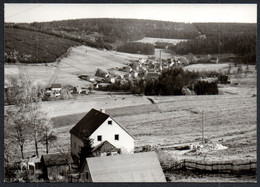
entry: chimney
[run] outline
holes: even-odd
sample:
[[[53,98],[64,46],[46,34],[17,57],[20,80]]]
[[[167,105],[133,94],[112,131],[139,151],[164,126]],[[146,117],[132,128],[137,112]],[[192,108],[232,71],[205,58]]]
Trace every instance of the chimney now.
[[[105,109],[101,108],[100,111],[103,113],[105,113]]]

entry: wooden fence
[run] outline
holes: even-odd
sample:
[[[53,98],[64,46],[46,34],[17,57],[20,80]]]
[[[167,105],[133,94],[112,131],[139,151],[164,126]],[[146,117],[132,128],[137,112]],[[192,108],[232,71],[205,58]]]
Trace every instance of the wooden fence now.
[[[257,167],[257,163],[256,160],[244,161],[230,162],[232,161],[226,162],[218,161],[206,162],[202,160],[196,160],[198,161],[192,160],[184,160],[174,165],[169,169],[179,169],[198,170],[204,171],[221,172],[237,172],[248,171],[255,172]]]

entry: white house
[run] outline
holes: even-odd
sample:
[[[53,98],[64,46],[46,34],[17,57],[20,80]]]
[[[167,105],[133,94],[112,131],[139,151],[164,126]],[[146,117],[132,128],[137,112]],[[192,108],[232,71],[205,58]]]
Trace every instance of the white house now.
[[[83,145],[83,140],[86,135],[93,140],[93,145],[94,147],[98,145],[104,141],[107,141],[120,150],[121,153],[134,153],[134,137],[130,134],[111,117],[107,114],[106,114],[104,110],[100,111],[95,109],[91,109],[70,131],[71,139],[71,153],[74,158],[76,157],[79,158],[78,154],[81,149]]]
[[[61,84],[51,84],[51,86],[47,88],[46,87],[45,93],[46,95],[56,97],[60,96],[61,94],[62,87]]]

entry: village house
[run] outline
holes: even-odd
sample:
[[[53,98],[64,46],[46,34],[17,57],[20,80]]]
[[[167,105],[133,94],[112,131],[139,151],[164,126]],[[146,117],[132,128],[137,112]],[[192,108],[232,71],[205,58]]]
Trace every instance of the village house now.
[[[94,76],[90,75],[81,75],[78,77],[84,80],[86,80],[93,83],[94,82],[96,81]]]
[[[61,84],[51,84],[51,86],[47,88],[46,87],[45,94],[46,95],[52,97],[57,97],[61,95],[61,92],[62,88]]]
[[[105,81],[109,83],[115,83],[116,80],[115,77],[114,77],[110,75],[108,75],[107,77],[106,75]]]
[[[100,82],[102,83],[95,83],[94,85],[95,89],[104,89],[111,84],[109,83],[104,83]]]
[[[83,166],[81,173],[81,181],[84,182],[166,182],[166,180],[158,159],[156,152],[143,152],[141,153],[118,155],[107,157],[93,157],[87,158]]]
[[[130,73],[132,70],[132,68],[128,66],[125,66],[119,69],[122,70],[122,71]]]
[[[134,153],[134,137],[130,134],[111,117],[102,110],[100,111],[95,109],[91,109],[70,131],[71,141],[71,154],[73,158],[77,161],[79,158],[78,154],[81,149],[83,145],[83,140],[87,135],[91,139],[93,139],[93,145],[94,147],[105,141],[107,141],[111,144],[116,148],[120,150],[120,153]]]
[[[80,87],[81,86],[76,86],[73,88],[73,92],[71,93],[76,94],[87,94],[85,95],[89,94],[89,89]]]

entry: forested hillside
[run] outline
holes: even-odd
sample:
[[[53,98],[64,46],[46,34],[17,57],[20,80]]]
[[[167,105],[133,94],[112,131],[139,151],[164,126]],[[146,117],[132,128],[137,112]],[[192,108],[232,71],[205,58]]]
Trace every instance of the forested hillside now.
[[[242,57],[244,61],[251,62],[255,62],[256,56],[256,42],[257,26],[256,24],[234,23],[193,23],[200,32],[200,36],[186,42],[181,42],[175,46],[171,46],[172,51],[178,54],[186,54],[190,53],[197,54],[201,54],[232,53]]]
[[[4,33],[4,38],[5,46],[4,44],[5,54],[5,62],[10,63],[20,62],[23,63],[37,63],[54,62],[58,58],[66,53],[69,48],[73,46],[79,45],[80,43],[69,40],[37,32],[31,31],[12,28],[5,28]]]
[[[70,41],[69,45],[81,44],[96,48],[109,50],[114,49],[119,51],[135,53],[152,54],[153,46],[149,46],[149,49],[139,50],[141,48],[148,45],[140,44],[133,44],[132,42],[147,37],[175,39],[187,39],[187,41],[179,43],[175,46],[169,46],[173,53],[180,54],[186,54],[190,53],[197,54],[232,53],[243,57],[245,61],[255,61],[256,53],[256,24],[234,23],[181,23],[161,21],[126,19],[120,19],[101,18],[97,19],[83,19],[59,21],[26,23],[20,24],[5,23],[5,43],[6,41],[5,49],[7,52],[16,51],[30,54],[34,56],[39,53],[33,52],[26,52],[27,48],[21,47],[16,43],[23,39],[28,44],[36,42],[33,36],[26,37],[25,30],[34,33],[40,33],[57,38],[61,41]],[[45,41],[41,42],[44,37],[39,38],[41,44],[38,48],[41,52],[48,49],[43,45]],[[43,61],[50,62],[49,57],[42,60],[38,57],[31,57],[39,62]],[[56,54],[55,50],[50,50],[55,56],[59,56],[65,50],[60,50]],[[17,36],[12,35],[11,28],[16,30]],[[7,62],[11,61],[6,59]],[[25,62],[23,59],[21,62]]]

